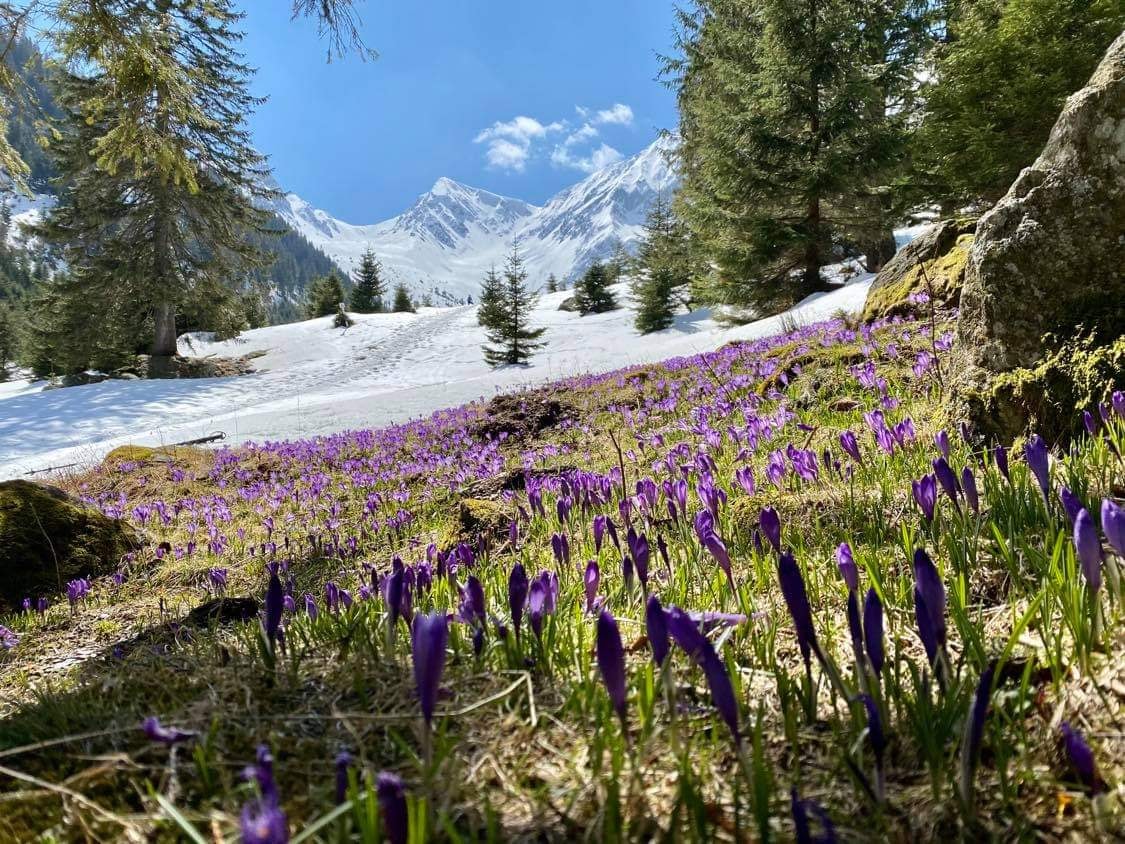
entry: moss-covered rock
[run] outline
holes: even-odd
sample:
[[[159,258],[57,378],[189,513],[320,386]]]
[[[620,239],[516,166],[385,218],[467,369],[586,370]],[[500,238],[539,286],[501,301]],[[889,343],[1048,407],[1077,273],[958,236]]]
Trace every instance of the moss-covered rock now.
[[[1022,172],[1005,197],[981,219],[970,255],[960,305],[954,387],[960,410],[979,427],[1007,440],[1016,437],[1029,423],[1046,424],[1048,406],[1083,397],[1065,389],[1064,381],[1077,384],[1087,378],[1080,366],[1099,372],[1112,371],[1125,330],[1125,36],[1119,36],[1085,88],[1069,98],[1038,160]],[[1094,335],[1083,364],[1067,357],[1074,349],[1061,341]]]
[[[483,539],[486,545],[491,546],[508,534],[509,516],[503,507],[496,501],[479,498],[464,498],[459,501],[456,522],[442,539],[441,547],[447,549],[461,542],[472,545]]]
[[[206,458],[211,454],[207,450],[189,446],[174,446],[152,447],[127,444],[118,447],[110,451],[104,458],[105,464],[136,463],[145,463],[155,461],[192,463],[202,458]]]
[[[919,306],[912,301],[912,297],[921,293],[932,295],[936,306],[943,309],[955,306],[959,299],[976,225],[973,220],[948,220],[937,223],[927,232],[900,250],[878,275],[869,290],[863,314],[865,320],[919,312]],[[923,311],[928,314],[928,304]]]
[[[137,546],[137,537],[127,525],[106,517],[58,489],[26,481],[18,480],[0,483],[0,605],[15,608],[23,598],[59,593],[68,581],[83,576],[97,576],[113,572],[118,567],[121,557]]]
[[[1125,382],[1125,336],[1103,346],[1094,334],[1061,343],[1049,338],[1046,343],[1054,348],[1035,367],[1019,368],[998,374],[983,390],[962,395],[983,433],[1006,439],[1028,426],[1051,441],[1066,440],[1080,432],[1081,416],[1077,411],[1095,408],[1099,402],[1108,401],[1111,392]]]

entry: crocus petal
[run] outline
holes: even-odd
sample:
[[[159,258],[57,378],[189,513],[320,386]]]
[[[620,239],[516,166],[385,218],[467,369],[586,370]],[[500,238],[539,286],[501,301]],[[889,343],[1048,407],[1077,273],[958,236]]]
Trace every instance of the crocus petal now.
[[[1110,546],[1118,556],[1125,557],[1125,509],[1110,500],[1106,499],[1102,501],[1101,516],[1102,529]]]
[[[1101,570],[1102,558],[1102,551],[1100,542],[1094,522],[1088,511],[1083,508],[1079,510],[1074,522],[1073,538],[1077,554],[1082,570],[1091,590],[1096,592],[1100,589],[1102,580]]]
[[[1025,445],[1024,454],[1027,464],[1038,484],[1044,501],[1048,501],[1050,485],[1049,470],[1049,458],[1047,446],[1043,439],[1038,435],[1033,435]]]
[[[802,656],[807,667],[810,663],[810,653],[815,652],[819,658],[820,652],[804,581],[799,567],[793,555],[789,552],[780,555],[778,566],[778,576],[781,589],[793,622]]]
[[[621,721],[624,730],[626,727],[626,716],[627,698],[625,660],[624,650],[616,620],[608,610],[602,610],[597,621],[596,640],[596,658],[611,704]]]
[[[376,790],[380,813],[382,833],[391,844],[405,844],[408,840],[409,821],[403,782],[397,775],[387,772],[380,772],[376,778]]]
[[[865,647],[869,661],[877,675],[881,674],[885,658],[883,636],[883,609],[882,604],[874,588],[869,588],[865,600],[863,618],[863,627]]]
[[[836,556],[839,570],[849,590],[854,592],[858,587],[858,568],[854,560],[853,554],[849,544],[845,542],[839,545],[836,552]]]
[[[412,652],[416,687],[422,713],[427,725],[432,722],[440,681],[445,665],[445,651],[448,634],[448,622],[445,612],[435,612],[431,614],[419,613],[415,616],[412,631]]]
[[[1091,749],[1080,732],[1073,729],[1069,723],[1064,721],[1059,725],[1063,737],[1064,747],[1069,762],[1081,781],[1091,793],[1097,794],[1104,789],[1104,784],[1098,770],[1095,758]]]
[[[779,515],[773,507],[766,507],[761,511],[760,518],[760,526],[763,535],[776,551],[780,552],[781,548],[781,527]]]
[[[665,611],[656,595],[650,595],[646,604],[646,632],[649,644],[652,650],[654,661],[658,667],[662,667],[667,656],[670,647],[668,625]]]

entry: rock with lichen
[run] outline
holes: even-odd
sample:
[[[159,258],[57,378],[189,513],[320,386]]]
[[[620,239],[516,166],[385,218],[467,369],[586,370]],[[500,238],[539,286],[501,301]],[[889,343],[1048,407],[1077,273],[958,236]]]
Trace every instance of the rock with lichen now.
[[[1125,334],[1125,33],[1115,41],[1085,88],[1069,98],[1038,161],[1023,171],[1006,196],[981,219],[969,255],[959,312],[956,392],[962,414],[972,419],[981,431],[1006,439],[1017,435],[1030,421],[1026,397],[1022,402],[1011,388],[1014,372],[1032,371],[1068,340],[1080,335],[1093,338],[1094,345],[1110,345]]]
[[[865,321],[891,316],[919,313],[919,294],[931,295],[937,308],[945,309],[956,305],[960,295],[976,224],[976,220],[945,220],[937,223],[898,252],[877,275],[868,292],[863,315]]]
[[[79,577],[104,575],[117,570],[122,557],[137,546],[137,535],[124,523],[107,517],[57,488],[21,480],[0,482],[0,606],[16,607],[23,598],[55,594],[63,590],[67,582]]]

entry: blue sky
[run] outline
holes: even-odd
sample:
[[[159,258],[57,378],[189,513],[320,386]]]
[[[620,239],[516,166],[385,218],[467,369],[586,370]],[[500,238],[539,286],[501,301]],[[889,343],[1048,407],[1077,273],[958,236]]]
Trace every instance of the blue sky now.
[[[252,89],[269,99],[250,120],[258,147],[268,155],[282,186],[348,222],[369,223],[400,213],[440,176],[537,203],[583,177],[592,167],[638,152],[676,121],[674,95],[656,80],[659,53],[669,52],[673,30],[673,0],[418,0],[409,3],[369,0],[361,4],[366,42],[381,53],[376,62],[352,56],[326,63],[326,47],[309,21],[290,21],[280,0],[243,0],[246,59],[259,70]]]

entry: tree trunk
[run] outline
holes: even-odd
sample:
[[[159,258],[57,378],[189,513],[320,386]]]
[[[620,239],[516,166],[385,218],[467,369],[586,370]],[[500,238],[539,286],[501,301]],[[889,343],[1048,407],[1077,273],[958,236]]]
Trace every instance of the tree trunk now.
[[[897,246],[893,232],[889,228],[883,232],[879,238],[861,245],[864,250],[866,270],[871,273],[878,273],[887,264],[897,251]]]
[[[159,302],[154,309],[154,321],[155,325],[153,341],[150,348],[150,354],[155,357],[169,357],[177,355],[176,312],[175,304],[170,302]]]

